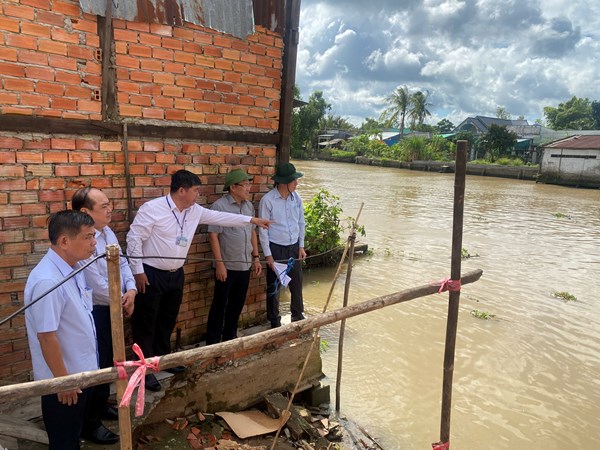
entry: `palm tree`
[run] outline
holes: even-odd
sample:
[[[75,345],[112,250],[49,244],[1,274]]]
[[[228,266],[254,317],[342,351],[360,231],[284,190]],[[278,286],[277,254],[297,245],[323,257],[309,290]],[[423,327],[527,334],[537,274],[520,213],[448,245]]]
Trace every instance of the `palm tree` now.
[[[426,90],[424,94],[422,91],[418,91],[410,96],[410,103],[412,107],[409,113],[411,120],[411,126],[413,129],[417,125],[422,125],[426,117],[431,116],[430,112],[427,108],[432,105],[428,100],[430,93]]]
[[[391,106],[382,113],[381,121],[385,123],[386,127],[390,127],[398,123],[398,118],[400,118],[399,125],[401,136],[403,135],[405,120],[407,112],[411,104],[411,98],[407,86],[402,86],[397,88],[394,92],[387,97],[385,101]]]

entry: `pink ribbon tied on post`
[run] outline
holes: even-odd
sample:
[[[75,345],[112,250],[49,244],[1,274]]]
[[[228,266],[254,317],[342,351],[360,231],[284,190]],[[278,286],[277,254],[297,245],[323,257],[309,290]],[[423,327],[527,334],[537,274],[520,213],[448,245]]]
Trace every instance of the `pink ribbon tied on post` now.
[[[128,383],[120,403],[118,407],[129,406],[133,392],[139,384],[138,393],[136,403],[135,413],[137,417],[143,415],[145,402],[145,381],[146,369],[149,368],[155,372],[159,372],[159,357],[151,357],[146,360],[141,349],[135,342],[131,348],[140,359],[137,361],[126,361],[122,362],[114,361],[114,363],[117,368],[120,379],[127,379],[127,372],[125,367],[134,366],[138,367],[132,375]]]
[[[445,291],[460,291],[461,289],[461,281],[460,279],[456,280],[453,280],[449,278],[444,278],[446,279],[441,280],[434,284],[440,284],[439,288],[438,293],[441,293]]]
[[[439,442],[437,443],[433,443],[432,446],[432,450],[449,450],[450,446],[449,442],[441,443],[443,442]]]

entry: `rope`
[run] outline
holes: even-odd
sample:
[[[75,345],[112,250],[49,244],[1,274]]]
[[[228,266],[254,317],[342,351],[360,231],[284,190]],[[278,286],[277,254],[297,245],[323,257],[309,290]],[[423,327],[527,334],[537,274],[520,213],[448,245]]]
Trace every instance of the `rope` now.
[[[37,298],[33,300],[5,318],[0,320],[0,326],[12,320],[13,318],[22,313],[70,279],[98,260],[106,257],[106,253],[104,253],[95,257],[77,269],[72,272],[63,279],[43,293]],[[178,260],[198,262],[206,261],[211,262],[221,261],[224,262],[249,262],[245,260],[219,260],[212,258],[180,257],[156,256],[138,256],[120,255],[120,258],[124,258],[128,261],[131,259],[158,259]],[[338,248],[333,248],[320,253],[306,257],[305,260],[321,256],[327,254],[336,250]],[[288,260],[274,260],[277,262],[289,264],[290,259],[294,262],[301,260],[297,258],[291,258]]]

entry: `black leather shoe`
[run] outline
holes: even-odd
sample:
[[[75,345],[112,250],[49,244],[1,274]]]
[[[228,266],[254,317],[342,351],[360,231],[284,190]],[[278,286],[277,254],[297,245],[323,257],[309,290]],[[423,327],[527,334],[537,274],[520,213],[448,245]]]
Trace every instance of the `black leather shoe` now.
[[[184,372],[187,368],[184,366],[176,366],[176,367],[165,369],[165,371],[174,374],[176,374]]]
[[[118,420],[119,416],[117,408],[112,406],[108,406],[105,410],[102,415],[102,418],[106,420]]]
[[[154,374],[149,374],[145,376],[145,386],[148,390],[156,392],[161,390],[162,388],[161,384],[159,382],[156,378]]]
[[[294,322],[298,321],[306,319],[304,318],[306,317],[302,314],[298,315],[300,316],[294,317],[291,318],[291,322]]]
[[[81,437],[84,439],[99,445],[108,445],[117,443],[119,440],[119,436],[108,429],[102,425],[94,430],[88,433],[83,433]]]

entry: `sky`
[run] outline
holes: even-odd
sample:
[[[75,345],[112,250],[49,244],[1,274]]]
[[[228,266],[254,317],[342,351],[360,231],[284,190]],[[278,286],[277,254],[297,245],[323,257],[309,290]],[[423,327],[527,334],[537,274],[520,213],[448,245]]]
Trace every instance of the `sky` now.
[[[515,119],[522,115],[531,123],[543,118],[544,106],[556,106],[574,96],[600,101],[600,0],[301,0],[300,33],[297,62],[296,81],[303,100],[307,100],[312,92],[319,90],[332,106],[331,114],[344,117],[358,127],[366,117],[377,118],[387,106],[385,100],[398,86],[407,86],[410,92],[428,90],[431,116],[424,122],[434,124],[445,118],[457,125],[465,119],[477,115],[496,117],[497,107],[502,107]]]

